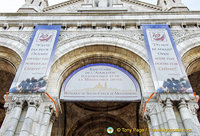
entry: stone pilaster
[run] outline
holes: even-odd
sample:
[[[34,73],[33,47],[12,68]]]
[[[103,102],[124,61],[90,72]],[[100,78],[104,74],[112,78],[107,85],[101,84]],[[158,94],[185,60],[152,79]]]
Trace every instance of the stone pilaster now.
[[[49,106],[45,106],[45,110],[44,110],[42,122],[40,128],[39,135],[42,136],[47,136],[47,132],[50,124],[50,120],[53,112],[53,106],[51,105]]]
[[[175,116],[171,100],[169,98],[167,99],[166,100],[165,112],[169,128],[170,129],[177,129],[178,131],[179,127],[176,119],[176,116]],[[179,132],[172,132],[172,134],[170,135],[175,136],[181,136],[181,133]]]
[[[3,106],[7,108],[6,117],[2,126],[0,130],[0,136],[13,136],[17,134],[19,134],[19,136],[45,136],[50,135],[53,124],[53,120],[52,113],[56,112],[55,111],[53,107],[53,102],[44,94],[10,94],[8,97],[6,104]],[[28,109],[23,111],[23,115],[25,114],[25,117],[21,116],[22,110],[23,110],[23,106],[25,106],[24,102],[27,102],[28,106]],[[22,122],[19,124],[19,120]],[[56,98],[53,99],[56,100]]]
[[[33,122],[35,117],[37,108],[38,106],[38,102],[39,102],[38,100],[34,98],[30,98],[28,101],[28,108],[23,124],[21,129],[20,136],[28,136],[30,135],[32,131],[31,131],[33,126]]]
[[[190,113],[191,113],[191,119],[193,123],[193,129],[195,129],[197,134],[200,134],[200,123],[197,117],[197,111],[199,107],[197,103],[193,101],[194,102],[187,102],[186,104]]]
[[[55,120],[55,114],[52,114],[49,125],[48,130],[48,132],[47,136],[51,136],[51,135],[53,124]]]
[[[11,112],[11,116],[8,126],[7,124],[7,128],[4,134],[4,136],[14,136],[16,130],[21,114],[22,110],[22,106],[24,102],[23,100],[18,97],[19,98],[15,97],[14,96],[13,100],[15,103],[15,104]]]
[[[157,111],[158,118],[160,129],[168,129],[168,127],[165,114],[164,112],[163,105],[162,103],[158,103],[157,108],[158,113]],[[168,135],[167,134],[166,132],[161,131],[161,135],[164,136]]]
[[[9,125],[9,122],[12,116],[12,109],[14,108],[15,104],[13,103],[9,103],[11,102],[7,103],[4,105],[5,111],[6,109],[6,114],[4,120],[0,129],[0,136],[4,134],[8,125]]]
[[[193,127],[193,123],[192,119],[191,114],[189,111],[189,110],[186,105],[186,101],[185,103],[184,99],[181,99],[181,102],[179,104],[179,106],[178,106],[182,121],[183,121],[184,127],[185,129],[189,129],[194,131]],[[192,133],[190,132],[186,132],[188,136],[192,136],[193,134],[192,135],[193,131]]]
[[[153,136],[161,136],[161,134],[158,130],[160,129],[159,124],[159,119],[157,113],[157,108],[156,110],[157,103],[153,103],[149,102],[147,105],[146,111],[146,115],[149,116],[151,124],[151,128],[148,129],[152,132]]]
[[[42,123],[43,113],[43,109],[38,108],[38,110],[36,112],[36,116],[33,123],[33,127],[32,132],[33,136],[38,136],[39,135],[40,125]]]

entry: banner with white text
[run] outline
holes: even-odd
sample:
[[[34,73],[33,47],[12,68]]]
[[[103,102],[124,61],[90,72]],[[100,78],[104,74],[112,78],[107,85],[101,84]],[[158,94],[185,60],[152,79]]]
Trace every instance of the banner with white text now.
[[[34,31],[30,41],[18,70],[9,91],[11,93],[40,93],[45,91],[46,89],[47,81],[53,59],[54,54],[56,49],[56,45],[58,40],[59,35],[61,26],[59,25],[37,25]]]
[[[155,88],[157,93],[169,93],[167,92],[174,93],[192,93],[193,91],[190,84],[186,73],[184,68],[180,57],[176,47],[169,29],[168,25],[142,25],[148,55],[152,74],[153,79]]]

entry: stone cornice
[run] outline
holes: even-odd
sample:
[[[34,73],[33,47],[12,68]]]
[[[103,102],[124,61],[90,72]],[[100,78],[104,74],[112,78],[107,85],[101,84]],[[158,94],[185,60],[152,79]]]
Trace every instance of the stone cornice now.
[[[90,25],[93,23],[106,25],[104,24],[111,23],[111,25],[115,24],[115,25],[123,22],[127,25],[133,25],[145,23],[145,24],[150,23],[150,24],[155,23],[155,24],[159,23],[168,23],[172,25],[175,24],[181,25],[184,21],[184,24],[200,24],[200,11],[191,11],[187,12],[143,12],[117,13],[0,13],[0,26],[2,26],[7,23],[10,26],[19,26],[19,24],[23,23],[23,26],[33,26],[37,24],[58,24],[62,25],[64,24],[77,26],[77,23],[81,23],[83,25]]]

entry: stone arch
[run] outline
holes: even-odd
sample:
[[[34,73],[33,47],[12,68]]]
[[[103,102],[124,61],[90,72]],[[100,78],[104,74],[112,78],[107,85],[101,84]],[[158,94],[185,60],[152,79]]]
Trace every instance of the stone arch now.
[[[5,59],[3,60],[8,61],[6,62],[11,64],[9,65],[12,65],[15,71],[14,73],[16,73],[16,71],[19,65],[20,65],[21,59],[20,55],[13,50],[7,47],[3,46],[0,45],[0,58]]]
[[[85,109],[84,107],[80,107],[75,103],[77,102],[65,102],[61,104],[63,111],[63,112],[59,117],[54,123],[53,128],[51,135],[54,136],[54,135],[73,136],[90,136],[87,134],[98,136],[103,136],[107,134],[106,129],[109,127],[113,127],[115,131],[116,132],[112,134],[110,135],[127,136],[133,136],[131,135],[137,136],[141,135],[144,136],[149,135],[149,131],[144,131],[140,134],[136,132],[132,131],[132,133],[117,132],[117,128],[138,128],[142,130],[146,130],[149,128],[148,127],[145,121],[143,120],[142,115],[139,114],[139,108],[140,104],[139,102],[135,102],[129,103],[129,104],[118,109],[113,110],[111,111],[109,110],[97,111]],[[89,102],[94,105],[92,106],[98,105],[98,103],[103,103],[101,102]],[[122,103],[123,102],[112,102],[116,104]],[[111,102],[107,102],[107,104],[113,103]],[[85,104],[85,101],[81,103]]]
[[[78,68],[85,65],[95,63],[110,63],[118,66],[123,68],[129,72],[134,76],[141,86],[141,90],[153,90],[153,83],[151,78],[150,71],[149,67],[145,60],[143,59],[138,55],[126,49],[121,48],[119,47],[107,45],[95,45],[91,46],[87,46],[76,49],[64,55],[58,60],[53,64],[50,75],[47,88],[48,92],[55,96],[59,96],[59,91],[64,80],[68,75]]]
[[[20,56],[20,58],[22,58],[27,47],[28,43],[28,42],[24,40],[19,37],[6,34],[0,34],[0,47],[4,47],[8,48],[12,50]]]
[[[185,53],[194,48],[199,46],[200,44],[200,33],[194,33],[189,35],[188,35],[181,38],[175,41],[176,42],[178,42],[177,47],[179,53],[181,57],[183,57]]]
[[[67,53],[59,57],[59,59],[54,59],[56,60],[52,66],[47,87],[48,93],[52,96],[59,97],[59,93],[64,80],[74,71],[79,68],[88,64],[99,63],[107,63],[116,65],[126,70],[134,76],[140,85],[141,90],[142,90],[144,94],[146,90],[150,90],[150,91],[154,89],[153,84],[150,73],[150,69],[148,64],[142,57],[135,53],[125,48],[120,47],[107,44],[96,44],[92,45],[88,44],[89,45],[77,48],[76,48],[71,51],[67,51]],[[62,109],[64,113],[75,112],[71,115],[65,115],[69,117],[64,117],[65,114],[63,114],[59,117],[58,121],[54,123],[54,127],[52,135],[55,135],[55,133],[61,133],[56,129],[60,127],[65,128],[67,127],[58,124],[66,124],[62,121],[71,118],[67,121],[72,123],[73,119],[81,119],[81,117],[73,117],[79,112],[84,113],[79,115],[81,116],[92,113],[99,115],[100,112],[106,115],[112,112],[112,114],[119,111],[123,112],[127,111],[126,108],[130,109],[136,113],[130,115],[128,120],[132,119],[137,118],[138,122],[134,124],[140,124],[147,127],[146,122],[142,122],[139,113],[139,103],[111,103],[103,104],[98,102],[91,104],[85,103],[72,103],[66,102],[68,103],[61,103],[61,107],[65,107],[67,106],[69,107],[63,109],[71,109],[68,111]],[[101,108],[97,109],[94,107],[101,104]],[[114,105],[114,109],[109,107],[108,104]],[[106,121],[105,119],[103,122],[99,121],[104,124]],[[80,129],[81,133],[84,129]],[[63,134],[68,136],[68,133]],[[66,132],[64,129],[62,132]],[[72,133],[76,131],[71,131]],[[74,133],[70,135],[75,135]],[[117,117],[120,117],[121,113],[120,115]],[[123,109],[123,111],[120,110]],[[58,54],[59,50],[57,53]]]
[[[4,96],[9,89],[17,69],[21,60],[20,56],[17,53],[10,49],[5,47],[0,46],[0,89],[1,87],[0,96],[0,127],[2,123],[5,115],[4,106]]]
[[[186,69],[187,74],[190,75],[194,72],[200,71],[200,66],[199,68],[197,64],[200,64],[200,44],[199,42],[199,46],[197,46],[193,48],[188,51],[183,55],[182,60],[183,64]]]
[[[54,63],[56,61],[65,54],[66,54],[71,51],[82,47],[94,45],[109,45],[123,48],[128,50],[138,55],[139,56],[148,63],[148,57],[146,52],[143,51],[146,50],[144,43],[137,39],[133,39],[132,37],[127,37],[123,35],[117,34],[109,34],[105,33],[97,34],[93,33],[95,34],[82,35],[73,37],[69,39],[61,41],[58,43],[58,47],[57,47],[54,59]]]
[[[186,69],[186,71],[188,75],[190,82],[194,92],[196,92],[196,94],[200,96],[200,90],[199,92],[200,84],[200,66],[199,68],[200,64],[200,46],[196,46],[185,53],[182,58],[183,63]],[[200,121],[200,108],[198,111],[198,117]],[[200,106],[200,102],[199,100],[199,104]]]
[[[87,116],[83,118],[74,125],[68,134],[70,136],[84,136],[95,135],[95,132],[97,136],[99,133],[99,136],[102,135],[106,134],[106,128],[110,127],[111,125],[114,128],[115,132],[113,134],[120,136],[129,136],[132,134],[128,133],[117,133],[116,130],[118,128],[132,128],[124,120],[118,117],[113,115],[105,114],[99,113],[101,114],[94,114]]]

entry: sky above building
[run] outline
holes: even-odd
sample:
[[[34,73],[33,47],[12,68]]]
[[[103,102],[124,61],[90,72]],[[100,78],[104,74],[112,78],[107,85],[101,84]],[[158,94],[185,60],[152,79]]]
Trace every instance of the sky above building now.
[[[20,7],[25,3],[25,0],[1,0],[0,8],[0,12],[16,12],[19,8]],[[182,0],[183,3],[191,10],[196,11],[196,10],[200,11],[199,0]],[[68,0],[47,0],[49,1],[49,5],[52,5],[57,4]],[[157,5],[155,4],[157,4],[157,0],[139,0],[142,1],[153,4]]]

